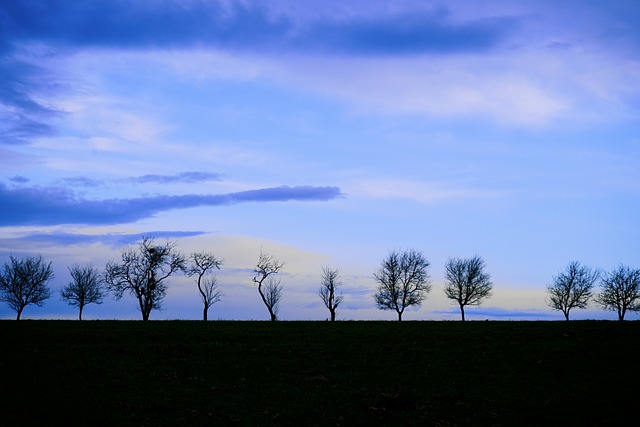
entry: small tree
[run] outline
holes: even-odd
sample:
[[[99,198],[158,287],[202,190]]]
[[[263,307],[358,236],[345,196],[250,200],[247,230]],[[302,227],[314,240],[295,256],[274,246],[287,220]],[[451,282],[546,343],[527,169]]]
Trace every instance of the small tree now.
[[[608,310],[617,311],[619,321],[623,321],[627,311],[631,311],[635,312],[640,311],[640,269],[632,269],[626,266],[620,265],[610,273],[606,273],[602,279],[602,292],[595,297],[595,301],[605,309]]]
[[[279,312],[283,286],[280,278],[276,278],[271,276],[266,279],[266,282],[264,288],[264,297],[265,303],[271,316],[271,320],[277,320],[277,316]]]
[[[259,260],[254,270],[255,275],[252,282],[256,283],[258,290],[262,300],[269,312],[271,321],[277,321],[277,311],[273,309],[279,307],[279,302],[282,295],[282,286],[279,281],[268,280],[265,284],[265,280],[271,275],[279,273],[284,266],[284,262],[278,260],[273,255],[267,254],[261,251],[259,256]]]
[[[206,252],[192,253],[190,257],[191,263],[187,269],[188,276],[196,276],[196,281],[201,298],[204,306],[203,311],[203,320],[208,321],[208,310],[215,303],[220,301],[223,294],[219,288],[217,278],[213,273],[214,270],[219,270],[222,264],[222,260],[217,259],[214,255]]]
[[[175,249],[176,243],[168,241],[163,245],[156,245],[153,238],[144,236],[138,248],[127,248],[122,251],[121,264],[112,261],[107,264],[105,271],[105,280],[108,290],[114,293],[114,299],[119,300],[126,291],[137,299],[143,321],[149,320],[150,312],[154,309],[159,309],[168,289],[168,285],[165,281],[169,276],[178,270],[184,270],[186,261],[185,257]]]
[[[91,263],[83,266],[79,265],[75,265],[69,268],[72,279],[68,284],[61,289],[61,299],[71,305],[79,308],[78,320],[82,320],[83,308],[90,303],[101,304],[104,298],[103,283],[103,278],[98,270]]]
[[[318,294],[329,311],[330,311],[331,321],[335,321],[337,307],[341,304],[343,297],[342,295],[336,295],[337,290],[341,285],[339,278],[339,270],[328,267],[322,267],[322,273],[321,284],[318,290]]]
[[[473,257],[464,259],[456,258],[450,258],[445,265],[445,283],[444,292],[448,298],[457,302],[460,308],[462,321],[465,321],[465,315],[464,306],[468,306],[480,305],[484,299],[490,297],[493,285],[490,279],[490,275],[485,272],[485,263],[483,259],[477,255]]]
[[[413,250],[408,250],[401,252],[392,251],[387,258],[383,260],[380,269],[373,275],[378,284],[377,291],[374,296],[377,307],[382,310],[395,310],[398,315],[398,321],[402,321],[402,314],[407,307],[414,306],[420,306],[431,288],[427,271],[430,264],[420,251]]]
[[[561,272],[557,276],[553,278],[553,283],[546,288],[549,294],[548,304],[552,309],[561,311],[568,322],[570,310],[574,308],[585,309],[592,296],[592,289],[599,276],[599,271],[591,269],[585,266],[581,266],[578,261],[572,261],[567,267],[565,272]]]
[[[21,259],[10,256],[10,260],[4,263],[3,269],[0,273],[0,301],[5,302],[17,313],[16,320],[20,320],[21,315],[25,307],[29,305],[35,305],[40,307],[44,305],[44,301],[50,297],[50,291],[47,284],[55,276],[51,267],[51,262],[45,263],[41,255],[34,257],[29,256]]]

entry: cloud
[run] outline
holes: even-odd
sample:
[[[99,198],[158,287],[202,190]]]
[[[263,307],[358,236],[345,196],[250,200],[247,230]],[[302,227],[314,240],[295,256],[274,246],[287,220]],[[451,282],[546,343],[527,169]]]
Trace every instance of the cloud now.
[[[130,2],[122,0],[87,2],[50,0],[41,1],[5,2],[0,9],[0,14],[3,18],[5,49],[12,43],[41,43],[66,47],[103,47],[127,49],[205,47],[252,50],[275,49],[297,49],[306,51],[341,52],[356,54],[389,54],[427,52],[449,52],[485,50],[500,42],[514,23],[513,18],[498,18],[454,23],[446,9],[403,12],[366,17],[356,13],[337,19],[323,18],[298,24],[294,19],[281,13],[277,15],[262,4],[233,1],[180,1]]]
[[[31,244],[35,244],[39,247],[49,246],[53,247],[79,245],[88,245],[98,243],[112,247],[119,247],[126,245],[134,244],[139,241],[145,236],[150,236],[155,238],[170,239],[175,239],[198,236],[207,234],[206,232],[196,231],[148,231],[150,232],[125,234],[120,233],[114,234],[83,234],[63,232],[41,233],[36,233],[22,236],[15,239],[1,239],[6,246],[14,246],[10,244],[6,245],[7,241],[14,240],[20,243],[27,242]]]
[[[175,175],[165,175],[151,174],[125,179],[124,181],[136,184],[153,183],[161,184],[178,183],[191,183],[211,181],[221,181],[222,175],[217,173],[199,172],[183,172]]]
[[[54,187],[24,187],[10,188],[0,182],[0,204],[3,208],[0,217],[0,226],[48,225],[71,224],[118,224],[127,223],[154,216],[159,212],[176,209],[183,209],[202,206],[218,206],[252,202],[317,201],[327,201],[344,196],[338,187],[285,186],[244,191],[218,195],[165,195],[125,199],[87,200],[77,196],[67,189]]]
[[[23,60],[16,58],[11,55],[5,56],[0,52],[0,103],[0,144],[13,145],[23,144],[33,137],[51,135],[55,133],[48,120],[60,114],[59,110],[40,100],[44,95],[58,89],[55,79],[49,71]],[[0,30],[0,38],[6,37]],[[0,22],[4,23],[0,13]]]
[[[61,180],[65,185],[80,187],[97,187],[109,182],[129,184],[152,184],[193,183],[213,181],[222,181],[223,174],[215,173],[194,171],[192,172],[184,172],[173,175],[150,174],[134,177],[130,177],[122,179],[110,180],[98,180],[82,176],[65,178]]]
[[[59,93],[68,90],[50,70],[40,66],[43,58],[93,49],[143,50],[164,49],[205,49],[253,52],[285,52],[363,55],[396,55],[486,50],[498,44],[505,36],[512,20],[507,18],[457,23],[452,23],[444,10],[383,15],[373,18],[352,14],[348,18],[311,20],[301,25],[282,13],[276,14],[265,6],[236,1],[166,1],[132,2],[120,0],[81,2],[66,0],[0,2],[0,5],[0,124],[0,144],[23,144],[36,137],[53,135],[56,129],[49,124],[50,117],[61,114],[59,109],[43,101],[44,93]]]
[[[12,181],[21,184],[22,184],[26,183],[30,181],[29,178],[22,176],[19,175],[9,178],[11,182]]]

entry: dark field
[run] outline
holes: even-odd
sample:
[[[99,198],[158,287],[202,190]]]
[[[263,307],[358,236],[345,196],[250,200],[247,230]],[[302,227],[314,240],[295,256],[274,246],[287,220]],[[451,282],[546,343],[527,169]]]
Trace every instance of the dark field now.
[[[144,322],[116,321],[0,321],[1,425],[354,425],[505,425],[631,425],[637,423],[640,383],[640,322],[575,321],[571,322],[231,322],[160,321]]]

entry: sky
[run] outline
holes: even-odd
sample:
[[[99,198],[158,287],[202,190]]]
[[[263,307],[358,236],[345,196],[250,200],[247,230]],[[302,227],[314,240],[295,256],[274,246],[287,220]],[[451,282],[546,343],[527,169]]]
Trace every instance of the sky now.
[[[493,297],[465,311],[469,320],[561,320],[563,316],[546,305],[546,286],[572,261],[608,272],[620,264],[640,268],[640,6],[637,1],[495,1],[181,0],[123,1],[24,0],[0,2],[0,263],[14,256],[42,255],[53,266],[52,296],[43,307],[27,306],[22,318],[76,318],[77,311],[59,299],[59,289],[70,281],[69,265],[91,263],[99,269],[146,236],[173,241],[184,254],[206,250],[225,261],[217,274],[224,297],[210,309],[209,319],[264,320],[269,318],[251,278],[261,250],[286,262],[281,278],[284,288],[279,317],[285,320],[325,320],[330,314],[316,294],[323,266],[340,269],[344,301],[337,311],[338,320],[396,320],[396,313],[376,309],[374,273],[391,250],[417,249],[428,259],[432,289],[421,307],[406,310],[404,320],[458,320],[460,310],[443,296],[444,267],[448,258],[481,255],[494,284]],[[151,319],[201,319],[202,306],[193,277],[174,275],[162,310],[152,312]],[[84,319],[141,319],[135,300],[127,296],[85,308]],[[573,319],[615,319],[615,313],[593,307],[570,312]],[[16,314],[3,304],[0,318],[14,318]]]

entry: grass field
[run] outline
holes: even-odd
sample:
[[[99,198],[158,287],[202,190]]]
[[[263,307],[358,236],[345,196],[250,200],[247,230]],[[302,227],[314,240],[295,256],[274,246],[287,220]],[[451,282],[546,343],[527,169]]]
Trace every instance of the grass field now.
[[[638,421],[640,322],[577,321],[571,322],[296,322],[95,321],[0,321],[0,385],[3,397],[0,425],[341,425],[426,425],[449,426],[486,425],[631,425]]]

